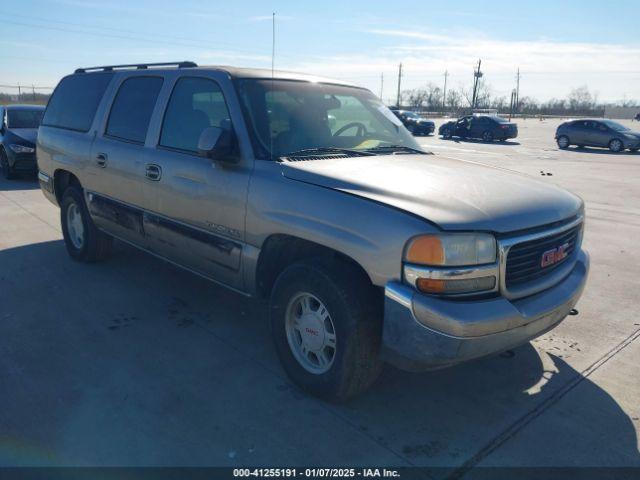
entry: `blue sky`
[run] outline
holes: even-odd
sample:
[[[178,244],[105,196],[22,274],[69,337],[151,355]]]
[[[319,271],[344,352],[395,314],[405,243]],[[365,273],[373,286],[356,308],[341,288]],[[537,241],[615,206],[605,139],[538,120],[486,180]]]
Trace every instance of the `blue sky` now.
[[[515,83],[515,68],[522,70],[521,95],[542,99],[565,96],[572,88],[587,84],[605,102],[629,98],[640,99],[640,2],[636,0],[604,1],[465,1],[350,1],[346,0],[302,1],[227,1],[24,0],[5,4],[0,12],[0,84],[51,86],[77,66],[190,59],[199,63],[268,67],[271,61],[271,12],[277,12],[276,67],[345,79],[380,92],[382,73],[384,77],[384,99],[395,96],[398,62],[404,62],[403,89],[419,87],[429,83],[442,84],[444,70],[449,70],[449,86],[469,86],[474,62],[482,57],[485,76],[495,95],[508,96]]]

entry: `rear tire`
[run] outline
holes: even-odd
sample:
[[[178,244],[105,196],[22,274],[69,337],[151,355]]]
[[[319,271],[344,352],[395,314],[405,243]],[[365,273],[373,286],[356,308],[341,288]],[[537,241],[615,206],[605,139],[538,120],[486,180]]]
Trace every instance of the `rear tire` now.
[[[380,350],[382,306],[367,278],[354,267],[345,262],[323,258],[316,258],[298,262],[285,269],[275,282],[270,301],[270,321],[276,350],[286,372],[298,386],[316,396],[334,402],[342,402],[366,390],[377,378],[381,369]]]
[[[632,151],[631,152],[635,153],[639,151],[640,149],[640,148],[632,148],[628,150]]]
[[[609,147],[610,151],[616,153],[621,152],[624,148],[624,146],[621,140],[617,139],[614,139],[609,142]]]
[[[493,142],[494,138],[494,136],[492,132],[490,131],[485,131],[484,133],[483,131],[482,137],[483,141],[488,143]]]
[[[442,138],[447,140],[452,138],[452,134],[450,129],[448,128],[447,128],[442,131]]]
[[[11,167],[8,162],[8,158],[6,153],[4,150],[0,150],[0,168],[5,179],[10,180],[15,179],[16,176],[15,173]]]
[[[81,188],[74,186],[69,186],[63,193],[61,204],[61,221],[63,236],[68,253],[73,259],[81,262],[90,263],[100,261],[108,257],[111,253],[113,238],[97,229],[89,214]]]
[[[560,135],[557,140],[557,144],[560,149],[566,149],[570,146],[570,142],[569,138],[565,135]]]

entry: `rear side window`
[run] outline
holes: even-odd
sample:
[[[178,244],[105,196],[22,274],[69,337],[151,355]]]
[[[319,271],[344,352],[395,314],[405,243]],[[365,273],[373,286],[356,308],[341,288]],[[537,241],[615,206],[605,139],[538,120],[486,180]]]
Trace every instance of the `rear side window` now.
[[[144,144],[149,124],[163,80],[161,77],[152,77],[142,76],[129,78],[122,83],[114,100],[109,117],[106,130],[106,135],[134,142]]]
[[[43,125],[85,132],[90,128],[100,101],[114,73],[92,73],[90,74],[76,74],[63,79],[56,88],[45,112],[42,123]]]
[[[192,152],[197,152],[198,141],[203,130],[212,126],[229,129],[231,127],[229,114],[223,94],[219,86],[215,81],[203,78],[183,77],[176,83],[165,112],[160,140],[160,146]]]

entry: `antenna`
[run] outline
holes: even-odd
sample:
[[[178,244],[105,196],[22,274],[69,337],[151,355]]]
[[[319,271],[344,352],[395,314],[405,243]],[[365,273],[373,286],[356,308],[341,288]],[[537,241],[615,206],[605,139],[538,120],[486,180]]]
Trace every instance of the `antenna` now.
[[[274,80],[275,58],[275,17],[276,13],[272,11],[272,48],[271,71],[271,94],[273,97],[274,89]],[[270,147],[270,160],[274,161],[273,160],[273,129],[271,123],[272,118],[269,118],[269,125]]]

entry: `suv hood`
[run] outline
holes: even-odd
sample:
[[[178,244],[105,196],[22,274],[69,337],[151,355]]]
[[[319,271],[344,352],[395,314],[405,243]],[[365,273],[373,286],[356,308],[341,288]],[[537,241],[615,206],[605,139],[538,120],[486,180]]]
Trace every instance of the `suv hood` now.
[[[282,170],[285,177],[362,197],[400,209],[434,223],[444,230],[478,230],[502,233],[530,228],[570,218],[579,212],[583,204],[580,198],[558,187],[519,173],[440,155],[386,155],[380,156],[314,160],[282,163]]]

